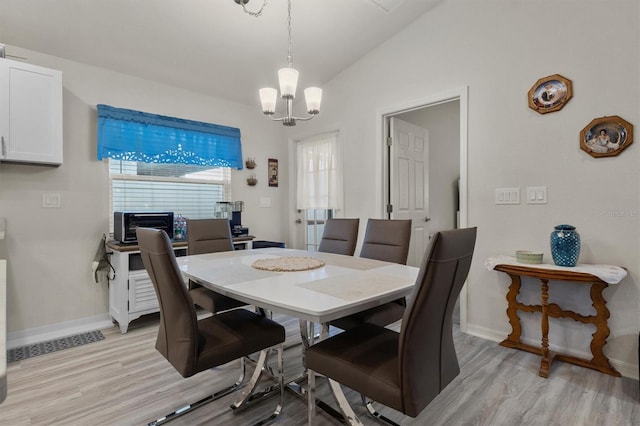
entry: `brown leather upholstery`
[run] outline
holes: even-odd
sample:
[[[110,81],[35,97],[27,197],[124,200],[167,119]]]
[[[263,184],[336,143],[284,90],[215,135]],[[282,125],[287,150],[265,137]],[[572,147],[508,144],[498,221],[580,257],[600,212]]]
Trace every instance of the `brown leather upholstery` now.
[[[436,233],[432,238],[426,252],[416,283],[411,301],[407,307],[403,319],[400,333],[369,323],[346,331],[310,347],[305,353],[306,365],[309,369],[326,376],[382,404],[414,417],[460,373],[452,336],[452,312],[460,291],[468,275],[476,240],[476,227]]]
[[[347,218],[331,218],[325,222],[323,234],[318,250],[320,252],[325,252],[353,256],[356,247],[357,241],[359,222],[358,218],[353,219]]]
[[[227,219],[187,219],[187,233],[188,255],[216,252],[229,251],[234,250],[229,220]],[[215,313],[247,305],[245,303],[215,292],[201,286],[189,280],[189,291],[194,303],[200,307],[210,312]]]
[[[182,376],[188,377],[206,369],[221,365],[283,342],[285,338],[285,331],[282,326],[266,318],[243,309],[232,310],[198,321],[193,303],[182,278],[170,240],[164,231],[147,228],[137,228],[136,232],[143,262],[154,286],[160,307],[160,323],[155,347],[173,366]]]
[[[406,264],[409,248],[411,233],[411,220],[391,220],[369,219],[360,256],[368,258],[396,263]],[[385,326],[400,320],[403,316],[406,304],[406,299],[402,298],[331,322],[331,325],[346,330],[356,327],[364,323],[370,323]]]
[[[411,233],[411,220],[399,220],[369,219],[368,221],[363,243],[360,254],[361,257],[385,261],[402,264],[406,264],[408,255]]]

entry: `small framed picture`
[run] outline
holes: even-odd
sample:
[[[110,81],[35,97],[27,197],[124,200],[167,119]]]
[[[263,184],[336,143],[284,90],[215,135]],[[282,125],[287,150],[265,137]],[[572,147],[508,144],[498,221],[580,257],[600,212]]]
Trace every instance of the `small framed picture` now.
[[[270,159],[272,158],[268,159],[268,183],[269,187],[278,187],[278,160],[276,159]]]
[[[572,97],[572,84],[570,80],[558,74],[556,74],[539,79],[528,92],[528,97],[529,107],[541,114],[557,111],[561,109]]]
[[[580,133],[580,148],[596,158],[601,157],[616,156],[626,148],[633,143],[633,125],[618,116],[605,116],[591,121]]]

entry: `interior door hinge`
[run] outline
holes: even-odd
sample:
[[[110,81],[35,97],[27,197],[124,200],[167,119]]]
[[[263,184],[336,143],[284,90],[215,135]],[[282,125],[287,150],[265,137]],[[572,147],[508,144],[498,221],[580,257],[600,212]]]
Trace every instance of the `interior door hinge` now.
[[[393,208],[392,204],[387,204],[386,208],[386,212],[389,214],[393,212]]]
[[[390,136],[388,136],[386,142],[388,147],[392,146],[392,137]]]

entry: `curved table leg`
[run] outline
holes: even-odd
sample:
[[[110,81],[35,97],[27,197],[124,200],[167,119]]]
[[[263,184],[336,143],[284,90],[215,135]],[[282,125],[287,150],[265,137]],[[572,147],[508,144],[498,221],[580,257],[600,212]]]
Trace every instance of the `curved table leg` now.
[[[603,352],[603,348],[610,333],[607,321],[610,316],[610,312],[606,306],[606,302],[602,294],[603,290],[607,287],[607,284],[602,282],[596,282],[592,284],[590,293],[594,308],[596,312],[595,319],[596,331],[592,336],[592,341],[590,347],[593,357],[591,361],[594,367],[602,372],[616,376],[622,376],[619,372],[612,367],[608,359]]]
[[[519,275],[508,274],[512,280],[506,297],[508,304],[507,310],[506,311],[509,322],[512,328],[511,332],[506,339],[501,342],[500,345],[508,347],[519,347],[513,345],[518,345],[522,342],[520,341],[521,333],[521,327],[520,320],[517,313],[517,298],[519,294],[521,286],[521,279]]]

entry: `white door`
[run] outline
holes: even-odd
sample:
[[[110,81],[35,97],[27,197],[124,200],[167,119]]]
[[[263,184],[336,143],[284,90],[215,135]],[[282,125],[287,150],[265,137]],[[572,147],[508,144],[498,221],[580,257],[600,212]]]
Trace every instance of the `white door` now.
[[[390,123],[391,144],[389,154],[390,161],[389,182],[392,219],[412,219],[411,241],[407,264],[413,266],[419,266],[425,251],[429,236],[427,225],[429,218],[429,175],[428,171],[429,159],[429,143],[428,130],[396,118],[392,117]]]

